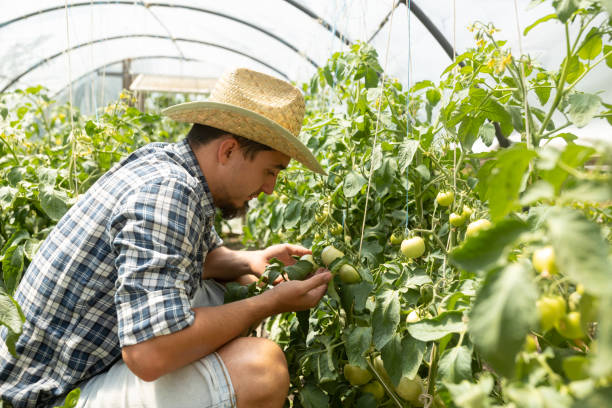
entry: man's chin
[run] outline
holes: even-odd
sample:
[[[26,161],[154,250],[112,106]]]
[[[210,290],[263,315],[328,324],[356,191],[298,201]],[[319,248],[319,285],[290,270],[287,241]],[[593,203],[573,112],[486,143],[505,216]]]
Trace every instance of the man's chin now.
[[[221,214],[222,218],[229,220],[235,218],[245,215],[248,210],[248,202],[245,202],[242,207],[238,207],[231,204],[226,205],[219,207]]]

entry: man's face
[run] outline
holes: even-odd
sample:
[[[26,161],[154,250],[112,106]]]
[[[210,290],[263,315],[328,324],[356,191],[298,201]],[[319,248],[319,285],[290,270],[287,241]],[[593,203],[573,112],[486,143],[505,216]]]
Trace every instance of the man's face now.
[[[243,215],[248,209],[248,203],[251,199],[256,197],[262,192],[269,194],[273,192],[279,172],[287,167],[290,160],[289,156],[274,150],[268,151],[258,151],[252,159],[245,157],[239,146],[229,157],[224,178],[225,182],[219,197],[215,197],[215,204],[222,212],[222,216],[227,219]]]

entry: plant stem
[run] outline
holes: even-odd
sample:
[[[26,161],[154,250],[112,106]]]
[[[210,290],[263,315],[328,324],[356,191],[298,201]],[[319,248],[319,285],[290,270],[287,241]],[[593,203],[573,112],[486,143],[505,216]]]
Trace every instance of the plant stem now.
[[[12,155],[16,164],[18,165],[19,164],[19,160],[15,153],[13,149],[6,139],[3,137],[4,133],[0,134],[0,139],[5,144]]]
[[[433,399],[435,390],[435,380],[437,376],[438,361],[439,357],[438,352],[438,345],[434,341],[432,348],[430,361],[431,361],[429,369],[428,380],[428,388],[427,392]]]

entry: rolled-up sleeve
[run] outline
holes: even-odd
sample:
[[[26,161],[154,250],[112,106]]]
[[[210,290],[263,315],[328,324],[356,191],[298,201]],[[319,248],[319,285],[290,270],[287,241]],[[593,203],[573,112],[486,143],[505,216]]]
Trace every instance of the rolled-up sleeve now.
[[[112,219],[110,230],[112,245],[117,254],[116,261],[117,275],[115,301],[118,320],[118,334],[121,347],[138,343],[157,336],[173,333],[191,325],[195,319],[190,304],[189,294],[193,280],[191,270],[201,241],[202,225],[202,215],[198,197],[192,188],[179,180],[166,180],[146,185],[133,192],[116,211]]]

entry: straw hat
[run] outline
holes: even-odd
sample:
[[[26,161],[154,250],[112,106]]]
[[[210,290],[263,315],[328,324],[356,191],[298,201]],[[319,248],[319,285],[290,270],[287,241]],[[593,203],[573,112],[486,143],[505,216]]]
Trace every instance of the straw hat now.
[[[309,169],[321,174],[326,174],[312,153],[298,138],[305,111],[304,99],[299,89],[284,81],[271,76],[244,68],[239,68],[224,74],[217,82],[207,102],[191,102],[175,105],[162,110],[163,114],[177,121],[208,125],[255,141],[268,146],[302,163]]]

